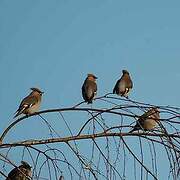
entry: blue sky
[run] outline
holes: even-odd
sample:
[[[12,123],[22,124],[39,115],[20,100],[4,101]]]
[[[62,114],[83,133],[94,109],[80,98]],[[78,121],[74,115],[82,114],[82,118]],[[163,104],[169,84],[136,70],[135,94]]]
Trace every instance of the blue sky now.
[[[172,1],[164,0],[154,1],[156,0],[148,1],[141,0],[133,1],[113,0],[115,1],[105,0],[92,1],[82,0],[60,0],[53,1],[43,0],[39,1],[21,0],[12,1],[0,0],[0,82],[1,82],[0,95],[1,119],[0,132],[12,121],[13,114],[16,110],[22,98],[26,96],[29,92],[29,87],[38,87],[45,91],[42,104],[41,109],[55,108],[60,107],[67,107],[82,101],[81,92],[81,87],[87,73],[91,72],[98,76],[98,95],[102,95],[106,93],[111,92],[116,81],[120,77],[122,69],[127,69],[130,73],[134,83],[134,87],[130,97],[135,100],[160,105],[170,105],[179,106],[180,98],[179,94],[180,90],[179,77],[180,79],[180,73],[179,69],[180,65],[180,25],[179,21],[180,13],[180,1],[176,0]],[[27,136],[32,136],[28,126],[24,126],[23,128],[19,128],[20,135],[27,131]],[[6,141],[14,139],[13,134],[10,134]],[[39,128],[40,124],[33,121],[35,128]]]

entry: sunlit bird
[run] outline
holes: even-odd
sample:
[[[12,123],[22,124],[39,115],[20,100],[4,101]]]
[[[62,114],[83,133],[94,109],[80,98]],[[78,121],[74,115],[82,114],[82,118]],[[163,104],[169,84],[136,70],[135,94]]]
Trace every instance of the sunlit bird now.
[[[10,173],[9,173],[7,178],[5,179],[8,180],[30,180],[32,175],[32,173],[31,168],[32,168],[27,162],[23,161],[21,161],[21,165],[18,167],[17,167],[10,171]]]
[[[15,112],[16,114],[14,117],[14,118],[20,115],[20,114],[24,114],[29,115],[34,113],[38,111],[40,107],[42,95],[45,92],[43,92],[37,88],[31,88],[32,92],[26,97],[22,100],[17,111]]]
[[[113,94],[116,94],[121,96],[128,97],[128,95],[130,91],[133,87],[133,83],[131,79],[128,71],[126,70],[122,70],[123,75],[121,77],[116,83],[116,84],[113,90]]]
[[[82,88],[82,95],[86,103],[87,102],[88,104],[92,103],[93,100],[97,92],[97,86],[96,81],[97,77],[96,76],[92,74],[88,74],[87,77],[84,82]]]
[[[150,131],[154,129],[157,125],[160,118],[160,116],[158,108],[153,107],[153,108],[150,109],[142,115],[141,115],[137,121],[136,125],[134,127],[129,133],[133,132],[134,131],[141,130],[146,131]]]

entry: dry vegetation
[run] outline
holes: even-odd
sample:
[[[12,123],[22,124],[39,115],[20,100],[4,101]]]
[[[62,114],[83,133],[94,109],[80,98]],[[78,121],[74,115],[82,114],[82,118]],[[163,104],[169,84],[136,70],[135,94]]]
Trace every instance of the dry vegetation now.
[[[19,165],[21,160],[25,160],[32,166],[33,174],[32,179],[52,180],[59,179],[83,179],[102,179],[115,180],[132,179],[136,180],[153,179],[179,179],[180,143],[180,108],[168,106],[161,106],[143,103],[128,99],[115,96],[111,94],[96,98],[92,106],[82,102],[74,106],[66,108],[49,109],[33,114],[28,117],[24,116],[12,122],[1,135],[0,156],[0,173],[3,180],[11,169]],[[150,132],[137,131],[132,133],[128,133],[134,125],[139,116],[143,114],[148,109],[155,106],[160,108],[160,121],[157,128]],[[29,126],[29,130],[28,135],[19,133],[24,126]],[[71,123],[73,121],[78,123]]]

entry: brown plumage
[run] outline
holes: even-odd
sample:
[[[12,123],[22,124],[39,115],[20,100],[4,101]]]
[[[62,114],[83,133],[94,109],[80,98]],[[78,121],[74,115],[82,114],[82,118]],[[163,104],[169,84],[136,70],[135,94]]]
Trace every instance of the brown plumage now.
[[[15,113],[17,114],[14,117],[14,118],[20,115],[20,114],[24,114],[29,115],[34,113],[38,111],[40,106],[42,94],[45,92],[43,92],[37,88],[31,88],[32,92],[26,97],[22,100],[18,109]]]
[[[82,88],[82,95],[86,103],[87,101],[88,105],[90,103],[92,103],[92,101],[95,96],[97,92],[97,86],[96,81],[97,77],[96,76],[92,74],[88,74],[87,77],[84,82]]]
[[[148,131],[152,130],[157,126],[157,122],[160,118],[159,112],[158,108],[153,107],[153,108],[150,109],[142,115],[141,115],[133,129],[128,133],[130,133],[137,130],[141,130]]]
[[[31,167],[27,162],[23,161],[21,161],[21,165],[18,167],[17,167],[10,171],[10,173],[9,173],[7,178],[5,179],[8,180],[29,180],[32,175],[31,168]]]
[[[115,86],[113,90],[113,94],[116,94],[121,96],[128,97],[128,94],[133,87],[133,83],[131,79],[128,71],[127,70],[123,70],[122,72],[123,74],[119,80],[117,81]]]

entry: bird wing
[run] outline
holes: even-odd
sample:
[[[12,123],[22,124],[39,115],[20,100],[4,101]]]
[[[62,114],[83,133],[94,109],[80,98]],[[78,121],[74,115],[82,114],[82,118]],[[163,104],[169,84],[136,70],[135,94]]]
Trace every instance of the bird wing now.
[[[113,90],[113,94],[115,94],[117,89],[118,89],[118,88],[120,81],[121,80],[118,80],[115,85]]]
[[[136,130],[143,129],[144,125],[144,119],[140,118],[139,118],[136,123],[136,124],[133,129]]]
[[[159,113],[154,110],[155,109],[151,109],[149,110],[140,116],[138,122],[139,120],[140,125],[144,126],[144,125],[146,122],[147,121],[155,119],[159,119]]]
[[[149,117],[155,118],[158,114],[154,109],[150,109],[142,115],[139,117],[142,119],[147,119]]]
[[[140,116],[136,123],[136,124],[132,130],[129,132],[137,131],[135,130],[143,129],[145,121],[149,115],[148,111],[146,112]]]
[[[149,110],[140,116],[136,124],[132,130],[129,132],[132,132],[136,130],[142,129],[144,128],[146,130],[154,128],[156,123],[155,122],[153,119],[159,119],[159,115],[158,111],[153,110],[155,109],[151,109]]]
[[[19,108],[18,109],[15,113],[18,113],[13,117],[16,117],[22,113],[27,109],[31,107],[37,103],[38,101],[38,99],[34,96],[28,96],[24,98],[20,104]]]
[[[24,107],[28,108],[31,107],[38,102],[38,99],[34,96],[27,96],[27,97],[23,99],[19,107],[20,109]]]
[[[93,98],[95,94],[97,91],[97,86],[95,82],[89,80],[85,80],[85,81],[82,87],[82,93],[83,97],[85,100]]]
[[[88,80],[85,86],[85,90],[87,94],[88,97],[91,97],[95,95],[93,94],[97,92],[97,86],[95,82],[91,81]]]
[[[86,81],[88,80],[85,80],[82,87],[82,95],[85,100],[86,98]]]

